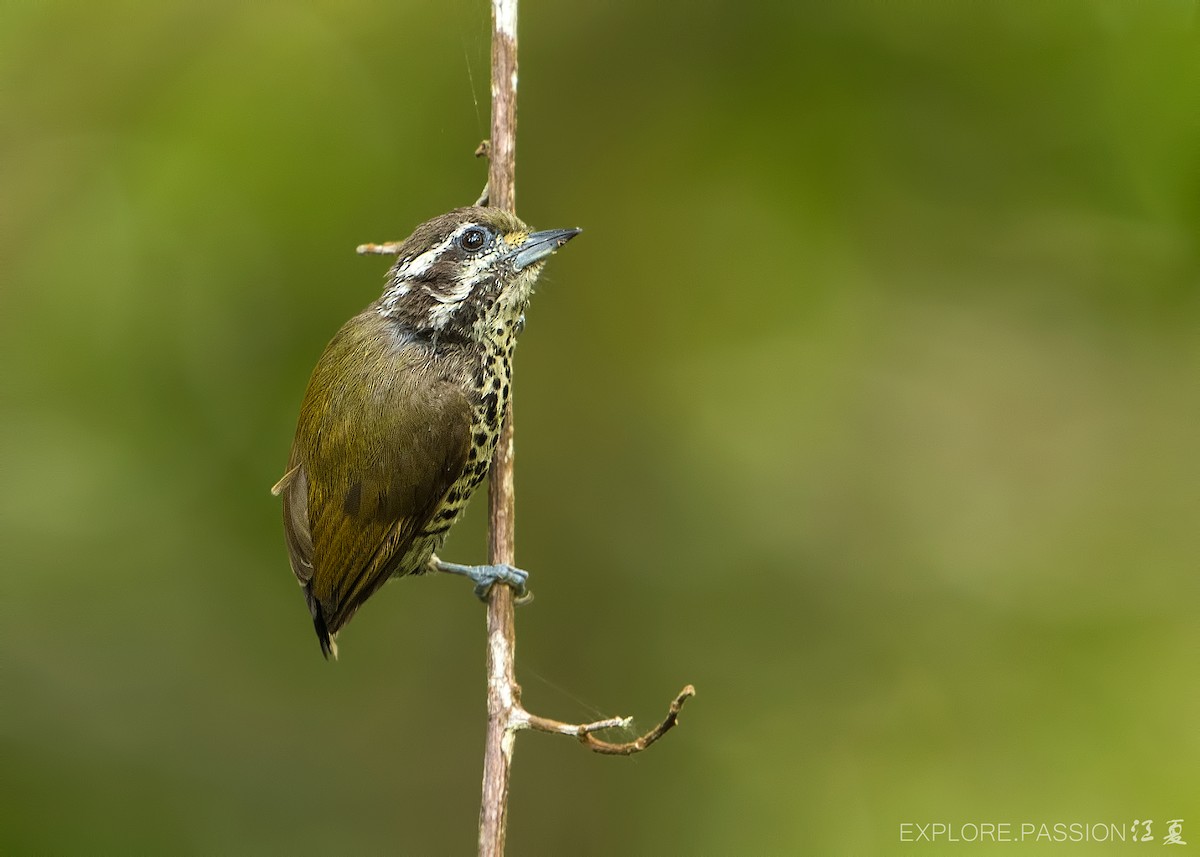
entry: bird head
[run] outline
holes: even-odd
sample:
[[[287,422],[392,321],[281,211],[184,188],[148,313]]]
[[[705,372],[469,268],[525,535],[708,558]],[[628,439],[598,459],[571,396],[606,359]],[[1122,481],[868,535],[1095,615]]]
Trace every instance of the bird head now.
[[[482,340],[498,330],[510,330],[519,323],[546,258],[578,233],[578,229],[557,229],[533,232],[515,216],[497,208],[469,207],[455,210],[422,224],[400,245],[397,261],[388,273],[386,288],[378,303],[378,313],[417,333],[439,338]]]

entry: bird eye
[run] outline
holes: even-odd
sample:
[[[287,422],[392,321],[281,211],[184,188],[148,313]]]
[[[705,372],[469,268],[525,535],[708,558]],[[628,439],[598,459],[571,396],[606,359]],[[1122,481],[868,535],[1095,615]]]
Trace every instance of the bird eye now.
[[[482,229],[472,228],[463,233],[460,239],[460,243],[463,248],[469,251],[476,251],[482,248],[486,242],[486,234]]]

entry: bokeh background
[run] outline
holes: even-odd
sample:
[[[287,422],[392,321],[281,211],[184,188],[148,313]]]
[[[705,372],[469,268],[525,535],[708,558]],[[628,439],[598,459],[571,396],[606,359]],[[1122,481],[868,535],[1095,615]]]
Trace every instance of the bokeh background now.
[[[519,674],[531,710],[568,720],[629,713],[646,729],[685,681],[699,688],[677,732],[638,759],[597,758],[551,736],[522,736],[517,747],[509,842],[511,854],[904,854],[960,851],[899,842],[902,822],[1155,822],[1158,837],[1171,817],[1200,845],[1200,488],[1200,26],[1195,2],[845,3],[613,2],[563,5],[522,2],[518,209],[536,227],[583,225],[586,233],[552,261],[531,310],[517,365],[518,561],[532,572],[537,601],[519,612]],[[474,850],[484,718],[483,611],[460,580],[413,579],[388,585],[341,635],[341,662],[323,662],[286,559],[272,484],[282,472],[306,375],[337,326],[378,294],[388,260],[354,256],[356,243],[401,238],[418,222],[476,197],[486,170],[472,155],[488,124],[488,18],[483,2],[0,4],[0,344],[3,351],[0,852],[7,854],[465,854]],[[461,562],[485,559],[486,501],[480,496],[443,553]]]

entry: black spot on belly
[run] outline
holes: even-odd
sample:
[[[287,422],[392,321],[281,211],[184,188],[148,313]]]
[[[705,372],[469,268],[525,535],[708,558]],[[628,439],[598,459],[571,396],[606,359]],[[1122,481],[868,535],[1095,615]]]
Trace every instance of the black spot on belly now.
[[[496,424],[498,417],[498,407],[497,394],[494,392],[490,392],[483,397],[484,409],[486,419],[489,424]]]

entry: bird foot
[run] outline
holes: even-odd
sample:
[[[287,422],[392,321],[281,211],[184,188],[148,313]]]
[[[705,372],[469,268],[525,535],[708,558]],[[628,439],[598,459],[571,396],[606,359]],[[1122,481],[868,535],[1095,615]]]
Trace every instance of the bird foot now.
[[[458,575],[467,577],[475,583],[474,592],[481,601],[485,601],[492,586],[496,583],[504,583],[510,585],[516,592],[516,603],[523,604],[532,600],[532,593],[527,592],[526,585],[528,572],[507,564],[481,565],[472,566],[446,562],[434,557],[430,563],[436,571]]]

